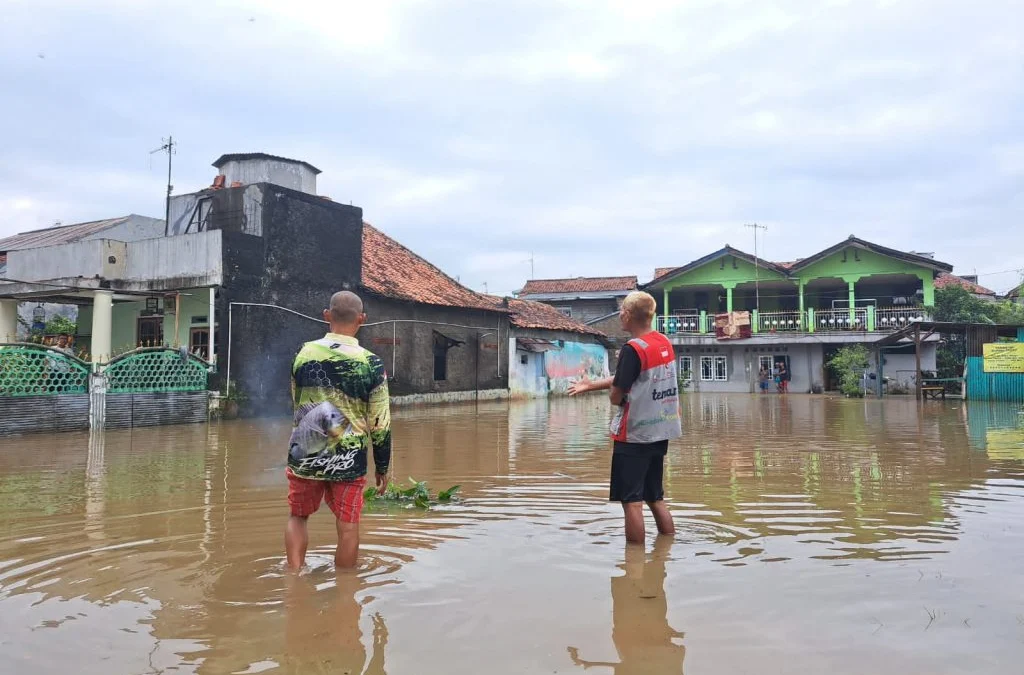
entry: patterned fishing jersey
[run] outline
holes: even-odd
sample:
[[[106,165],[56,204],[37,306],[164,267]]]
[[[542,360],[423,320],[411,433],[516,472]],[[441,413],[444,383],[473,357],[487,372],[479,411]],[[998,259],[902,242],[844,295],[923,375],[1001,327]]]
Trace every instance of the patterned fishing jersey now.
[[[381,359],[362,347],[355,338],[329,333],[322,339],[306,343],[296,357],[292,371],[292,396],[295,409],[294,428],[289,445],[288,466],[292,473],[301,478],[335,481],[352,481],[367,474],[368,450],[372,447],[377,474],[387,474],[391,459],[390,407],[386,373]]]

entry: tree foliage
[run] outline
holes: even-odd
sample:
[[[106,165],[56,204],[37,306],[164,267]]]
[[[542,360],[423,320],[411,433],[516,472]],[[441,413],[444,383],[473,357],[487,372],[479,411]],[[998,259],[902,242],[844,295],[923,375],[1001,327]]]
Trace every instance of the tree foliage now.
[[[853,397],[863,397],[863,388],[861,382],[863,372],[868,368],[870,353],[865,345],[857,344],[852,344],[840,348],[829,361],[828,365],[840,381],[840,391],[845,395]]]
[[[62,334],[75,335],[77,328],[77,323],[61,315],[55,315],[46,322],[45,334],[50,335],[58,335]]]
[[[1024,324],[1024,307],[1007,301],[995,302],[978,298],[960,286],[950,286],[935,290],[935,305],[930,313],[935,321],[950,322],[1002,324]],[[941,378],[956,378],[962,376],[966,355],[965,335],[959,333],[943,334],[943,341],[937,352],[937,375]]]

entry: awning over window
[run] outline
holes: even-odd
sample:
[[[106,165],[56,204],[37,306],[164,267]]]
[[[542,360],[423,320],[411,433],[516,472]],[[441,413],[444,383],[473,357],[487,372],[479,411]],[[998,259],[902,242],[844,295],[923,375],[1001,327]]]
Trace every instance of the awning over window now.
[[[539,338],[516,337],[516,349],[522,351],[538,353],[551,350],[556,350],[561,349],[560,345],[555,341]]]

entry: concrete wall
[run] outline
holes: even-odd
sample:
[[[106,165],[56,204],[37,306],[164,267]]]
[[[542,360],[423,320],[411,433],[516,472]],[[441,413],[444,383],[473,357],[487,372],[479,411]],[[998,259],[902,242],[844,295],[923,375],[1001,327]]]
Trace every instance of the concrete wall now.
[[[131,280],[164,281],[150,285],[155,289],[168,289],[204,285],[219,285],[222,280],[222,234],[219,230],[138,241],[127,244],[127,268],[121,278]]]
[[[512,357],[509,367],[509,388],[513,396],[531,397],[546,396],[550,394],[565,395],[572,382],[582,377],[593,379],[609,376],[609,355],[605,347],[590,336],[552,331],[513,329],[508,345]],[[540,338],[562,342],[562,348],[538,353],[515,350],[515,336]]]
[[[124,242],[129,242],[160,237],[164,237],[164,222],[162,218],[154,218],[132,214],[122,223],[85,238],[82,240],[109,239]]]
[[[349,289],[357,292],[361,276],[362,209],[341,205],[279,186],[258,185],[261,194],[262,236],[246,235],[243,226],[244,211],[224,211],[236,217],[214,223],[222,232],[224,286],[217,301],[220,328],[217,332],[218,373],[213,384],[220,387],[227,372],[228,334],[227,326],[228,302],[264,303],[282,306],[319,319],[333,292]],[[254,413],[279,414],[290,409],[290,369],[296,353],[303,343],[324,336],[326,325],[276,309],[256,307],[234,307],[231,376],[250,397]],[[217,191],[214,197],[224,204],[243,199],[243,189]]]
[[[688,356],[692,358],[693,370],[691,391],[727,393],[756,392],[760,356],[772,356],[774,361],[783,356],[788,356],[792,378],[788,389],[794,393],[808,393],[814,385],[823,386],[823,345],[759,345],[727,344],[708,347],[675,346],[677,357]],[[723,381],[701,380],[701,358],[705,356],[726,356],[728,380]]]
[[[7,255],[7,278],[25,281],[37,281],[83,277],[86,278],[101,277],[109,279],[122,277],[126,268],[126,243],[105,239],[96,239],[40,248],[10,251]]]
[[[506,314],[467,309],[435,307],[400,301],[362,293],[369,324],[360,334],[361,343],[383,359],[391,379],[390,388],[393,395],[398,396],[498,389],[507,389],[508,347],[509,324]],[[433,331],[463,343],[448,350],[446,380],[434,380]]]
[[[915,387],[916,361],[913,351],[906,353],[894,353],[887,350],[883,355],[884,360],[882,372],[883,376],[890,380],[890,388],[894,383],[900,388],[907,389],[912,394]],[[927,342],[921,345],[921,370],[927,372],[933,372],[937,370],[937,343]],[[870,361],[870,372],[877,374],[878,370],[876,356],[873,352]]]
[[[246,186],[258,183],[270,183],[310,194],[316,194],[316,174],[304,165],[295,162],[267,159],[250,159],[248,160],[234,160],[227,162],[220,167],[220,173],[226,177],[226,185],[230,186],[232,182],[239,182]]]

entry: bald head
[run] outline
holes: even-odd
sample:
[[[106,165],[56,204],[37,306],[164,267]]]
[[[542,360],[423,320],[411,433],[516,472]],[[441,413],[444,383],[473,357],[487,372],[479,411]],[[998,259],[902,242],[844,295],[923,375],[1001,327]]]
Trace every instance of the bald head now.
[[[329,309],[325,310],[324,315],[325,320],[331,325],[331,330],[336,333],[354,335],[364,321],[362,300],[354,293],[347,291],[341,291],[336,293],[331,297]]]

